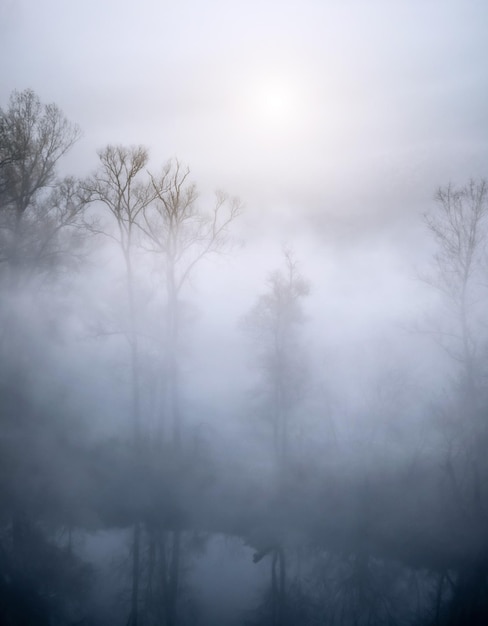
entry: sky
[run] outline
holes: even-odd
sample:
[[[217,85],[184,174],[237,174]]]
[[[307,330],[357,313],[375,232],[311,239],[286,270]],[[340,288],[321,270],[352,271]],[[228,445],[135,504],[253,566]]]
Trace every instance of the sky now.
[[[346,1],[286,1],[184,0],[177,2],[145,0],[136,3],[122,1],[0,0],[0,101],[5,104],[12,89],[33,88],[44,101],[55,101],[85,133],[65,167],[93,167],[95,150],[107,143],[145,143],[158,164],[175,155],[189,164],[203,187],[222,186],[262,209],[276,205],[281,211],[341,214],[347,211],[364,212],[365,200],[382,211],[405,211],[403,198],[419,201],[435,187],[446,182],[484,174],[488,146],[488,86],[486,25],[488,8],[482,0]]]
[[[242,249],[204,289],[203,299],[226,302],[212,314],[216,334],[224,323],[225,307],[229,326],[251,306],[268,272],[278,265],[283,242],[294,247],[314,290],[310,314],[318,326],[341,320],[343,330],[328,339],[339,346],[344,336],[359,337],[367,330],[371,334],[409,311],[415,317],[424,299],[415,280],[416,268],[428,259],[432,251],[420,217],[432,204],[436,188],[449,182],[462,185],[469,177],[487,176],[488,147],[488,5],[483,0],[372,0],[316,1],[234,0],[124,1],[0,0],[0,104],[6,106],[11,90],[34,89],[43,102],[56,102],[69,119],[80,125],[84,135],[61,165],[64,172],[85,176],[97,166],[96,151],[109,143],[144,144],[150,148],[152,168],[156,170],[169,158],[176,157],[189,165],[205,201],[217,187],[239,196],[246,207],[241,222]],[[228,296],[230,275],[242,295]]]

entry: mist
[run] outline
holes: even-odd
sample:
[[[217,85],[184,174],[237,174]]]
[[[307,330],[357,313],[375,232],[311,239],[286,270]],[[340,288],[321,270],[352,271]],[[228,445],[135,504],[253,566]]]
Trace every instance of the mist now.
[[[488,158],[485,5],[481,2],[282,2],[113,2],[76,4],[2,0],[0,10],[0,622],[10,625],[220,626],[485,625],[488,615],[487,327]]]

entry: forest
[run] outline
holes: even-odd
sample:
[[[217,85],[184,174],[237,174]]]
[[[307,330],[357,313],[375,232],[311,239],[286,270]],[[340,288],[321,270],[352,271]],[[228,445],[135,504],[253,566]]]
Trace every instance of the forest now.
[[[383,334],[365,336],[352,349],[334,318],[314,316],[319,298],[332,310],[324,261],[322,282],[308,278],[306,254],[289,237],[272,267],[259,267],[260,282],[246,283],[234,265],[247,244],[241,225],[248,202],[225,191],[201,194],[187,164],[174,158],[154,166],[144,145],[110,144],[100,148],[87,175],[59,173],[70,150],[81,138],[81,131],[56,104],[45,104],[33,90],[14,91],[0,112],[0,619],[1,625],[266,626],[478,626],[488,624],[488,339],[487,324],[488,183],[483,180],[433,181],[427,212],[418,216],[430,253],[411,266],[411,280],[422,288],[424,305]],[[248,304],[240,310],[228,304],[241,289]]]

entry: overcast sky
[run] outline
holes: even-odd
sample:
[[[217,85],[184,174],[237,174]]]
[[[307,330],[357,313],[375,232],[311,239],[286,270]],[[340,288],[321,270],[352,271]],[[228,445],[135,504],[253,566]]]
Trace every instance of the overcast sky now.
[[[342,211],[345,203],[356,206],[378,202],[380,187],[391,202],[398,192],[418,198],[411,188],[421,183],[421,194],[448,180],[486,174],[488,147],[488,4],[482,0],[371,0],[319,1],[151,0],[127,1],[0,0],[1,103],[5,104],[11,90],[32,87],[44,101],[54,101],[84,130],[84,137],[71,156],[93,167],[95,150],[108,142],[143,143],[149,145],[156,162],[175,155],[189,163],[201,183],[229,188],[255,203],[280,203],[292,209]]]

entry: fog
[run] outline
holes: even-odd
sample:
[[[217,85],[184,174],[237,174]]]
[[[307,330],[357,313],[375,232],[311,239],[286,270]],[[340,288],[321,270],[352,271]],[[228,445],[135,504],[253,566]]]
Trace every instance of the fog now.
[[[488,148],[487,9],[483,1],[263,2],[84,2],[0,0],[0,622],[10,625],[249,626],[449,625],[486,624],[488,615],[487,332]]]

